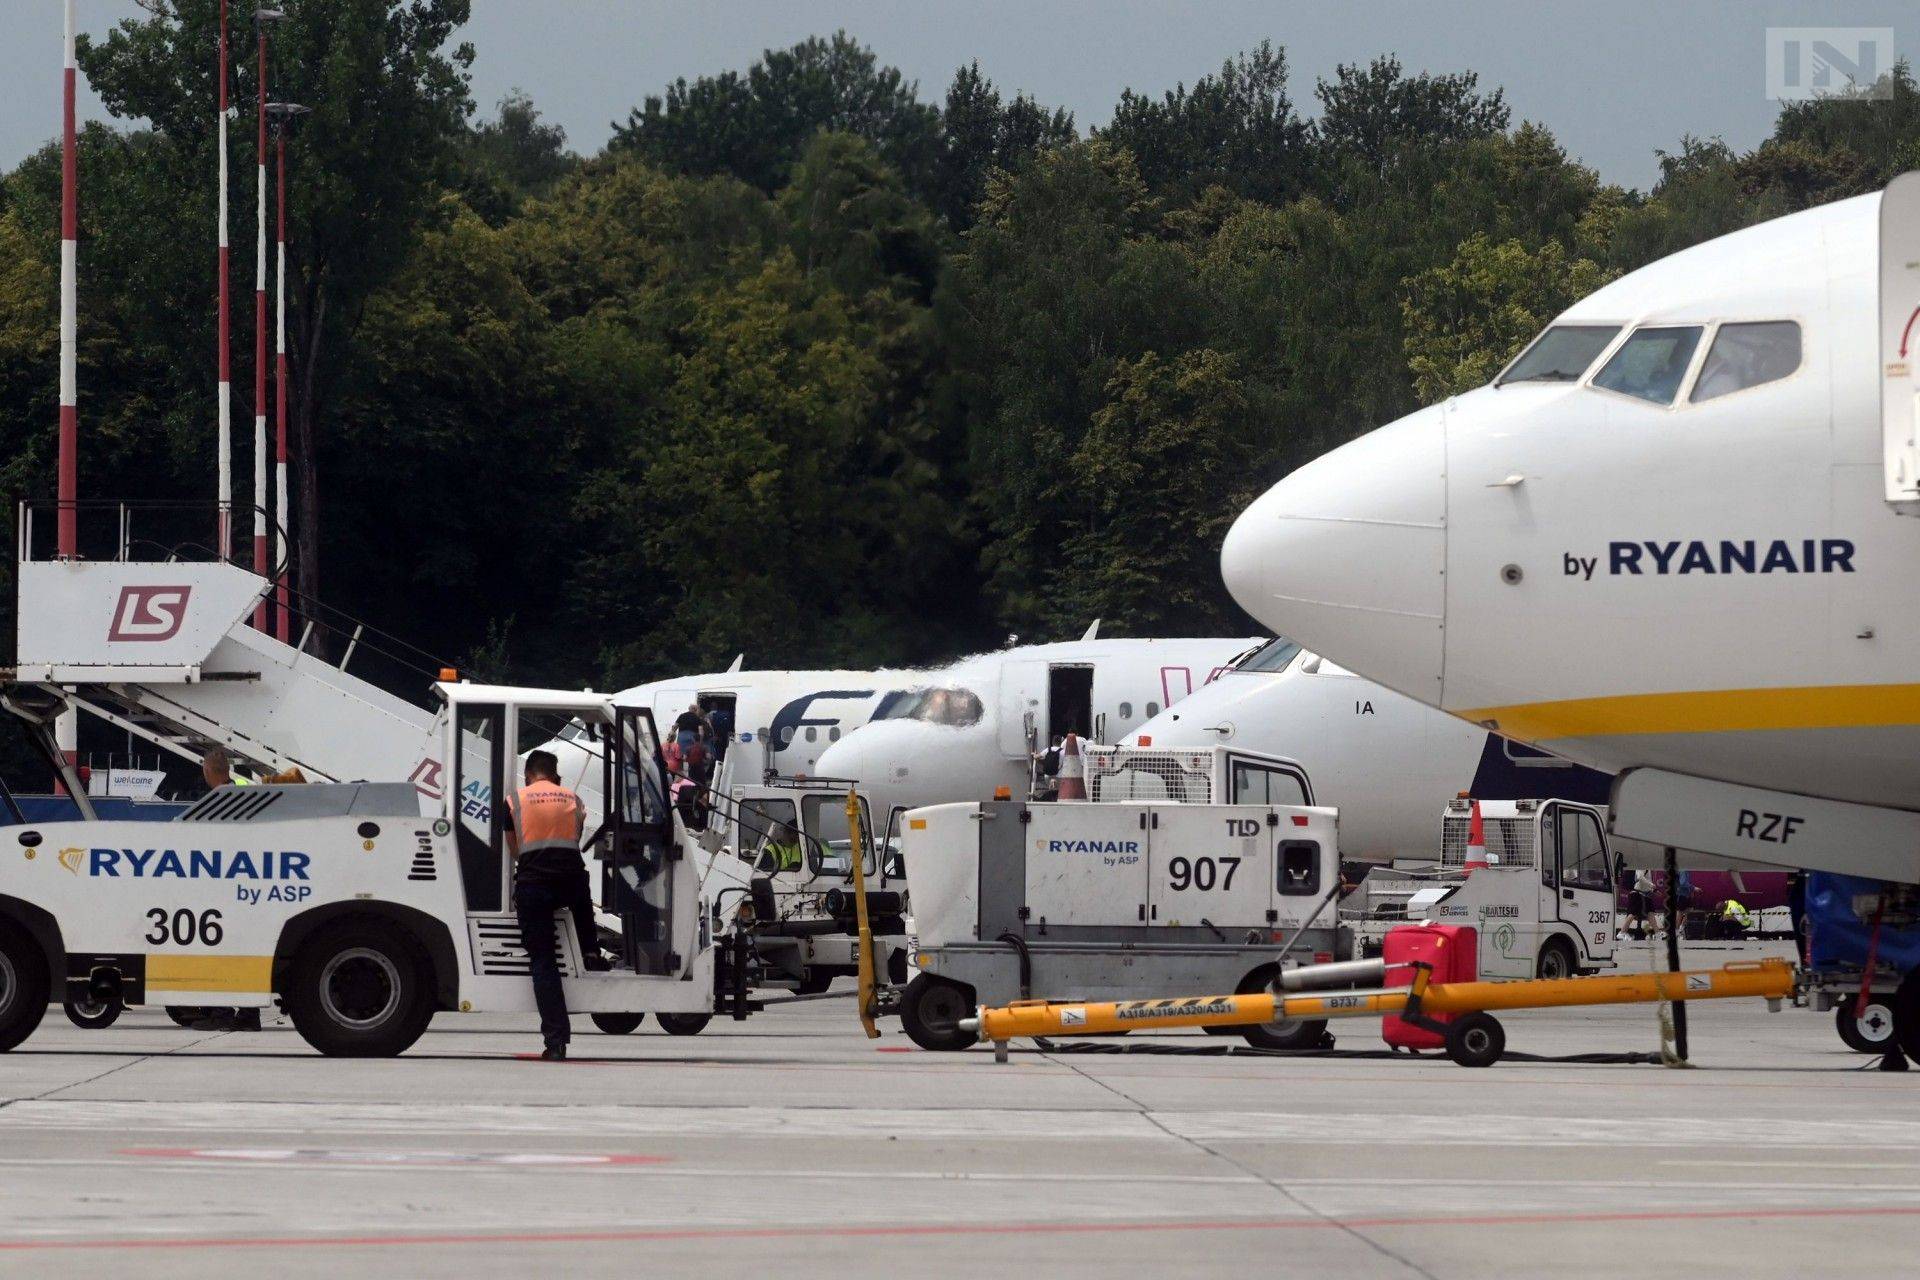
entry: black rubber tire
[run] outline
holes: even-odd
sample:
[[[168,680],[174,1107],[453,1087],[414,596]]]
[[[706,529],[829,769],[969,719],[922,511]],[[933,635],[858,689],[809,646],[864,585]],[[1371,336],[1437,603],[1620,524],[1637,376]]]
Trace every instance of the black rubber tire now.
[[[809,969],[806,974],[798,983],[795,990],[796,994],[813,995],[825,993],[831,986],[834,975],[815,969]]]
[[[1504,1030],[1497,1020],[1485,1012],[1471,1012],[1463,1015],[1447,1024],[1446,1053],[1458,1066],[1478,1068],[1489,1067],[1499,1060],[1505,1048]]]
[[[1889,997],[1870,994],[1865,1018],[1855,1018],[1856,996],[1847,997],[1835,1010],[1837,1033],[1847,1047],[1858,1053],[1880,1056],[1896,1049],[1893,1011]]]
[[[637,1030],[643,1023],[646,1015],[642,1013],[591,1013],[589,1018],[600,1032],[611,1035],[628,1035]]]
[[[50,999],[51,981],[45,955],[33,937],[10,920],[0,919],[0,1052],[10,1051],[30,1036],[44,1017]]]
[[[1239,1034],[1254,1048],[1276,1050],[1299,1050],[1317,1047],[1325,1035],[1327,1024],[1325,1020],[1287,1019],[1257,1026],[1205,1029],[1223,1034]],[[1252,994],[1267,991],[1278,975],[1278,965],[1264,965],[1248,973],[1236,987],[1236,994]]]
[[[1889,1001],[1892,1009],[1895,1043],[1910,1058],[1920,1062],[1920,967],[1908,973]]]
[[[111,1026],[125,1009],[120,999],[115,998],[84,1006],[70,999],[63,1003],[63,1011],[72,1024],[83,1029],[96,1030]]]
[[[1577,959],[1570,945],[1562,938],[1555,937],[1542,946],[1536,965],[1536,977],[1544,979],[1562,979],[1577,976]]]
[[[208,1017],[212,1012],[211,1008],[195,1006],[166,1006],[165,1011],[170,1020],[182,1028],[191,1028],[193,1024]]]
[[[661,1012],[655,1015],[657,1023],[667,1034],[677,1036],[693,1036],[703,1031],[711,1021],[712,1015],[705,1013]]]
[[[291,967],[283,997],[284,1008],[302,1038],[324,1055],[340,1057],[393,1057],[405,1051],[423,1035],[436,1009],[430,965],[419,944],[404,929],[378,918],[345,919],[326,927],[302,946]]]
[[[903,993],[900,1011],[903,1027],[910,1039],[922,1049],[942,1052],[966,1050],[979,1040],[976,1032],[964,1030],[958,1026],[959,1019],[969,1016],[974,1012],[974,994],[971,989],[948,979],[922,973],[910,982]]]

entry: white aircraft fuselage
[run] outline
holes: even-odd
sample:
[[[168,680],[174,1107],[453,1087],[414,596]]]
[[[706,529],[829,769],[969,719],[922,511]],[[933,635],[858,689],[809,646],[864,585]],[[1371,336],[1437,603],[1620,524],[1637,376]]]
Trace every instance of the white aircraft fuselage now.
[[[1920,808],[1920,521],[1886,501],[1896,450],[1882,441],[1881,382],[1912,413],[1912,369],[1881,358],[1880,194],[1771,221],[1689,249],[1623,277],[1571,307],[1495,383],[1405,417],[1301,467],[1253,503],[1223,546],[1223,572],[1236,599],[1263,623],[1412,698],[1606,772],[1632,770],[1752,789],[1670,793],[1657,829],[1629,833],[1733,856],[1920,880],[1920,839],[1902,856],[1849,857],[1841,825],[1880,818],[1856,807]],[[1841,802],[1784,833],[1763,792]],[[1899,282],[1898,313],[1920,300],[1920,251]],[[1623,782],[1615,809],[1640,794]]]

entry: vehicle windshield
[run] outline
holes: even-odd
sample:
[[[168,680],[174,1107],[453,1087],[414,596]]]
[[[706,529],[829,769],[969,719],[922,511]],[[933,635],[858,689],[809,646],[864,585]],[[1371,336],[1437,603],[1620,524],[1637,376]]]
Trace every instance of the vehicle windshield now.
[[[983,701],[973,691],[963,688],[940,687],[915,690],[905,694],[891,695],[874,719],[907,719],[958,727],[968,726],[979,722],[984,713]]]
[[[1234,671],[1278,672],[1285,669],[1300,651],[1300,645],[1281,636],[1269,642],[1235,665]]]
[[[1619,330],[1619,326],[1565,325],[1550,327],[1521,355],[1497,381],[1500,386],[1526,381],[1571,382],[1578,381]]]

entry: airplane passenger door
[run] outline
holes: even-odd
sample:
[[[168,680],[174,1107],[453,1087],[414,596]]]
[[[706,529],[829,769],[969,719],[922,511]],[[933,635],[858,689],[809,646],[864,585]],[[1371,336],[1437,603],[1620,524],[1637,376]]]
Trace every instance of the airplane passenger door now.
[[[1045,694],[1047,665],[1038,661],[1009,661],[1001,664],[997,731],[999,747],[1005,757],[1023,760],[1031,751],[1038,734],[1045,729]]]
[[[1554,913],[1542,915],[1565,922],[1581,940],[1581,960],[1596,960],[1612,957],[1616,897],[1612,882],[1610,860],[1597,815],[1587,808],[1555,803],[1547,817],[1554,850]],[[1543,850],[1542,866],[1549,866]]]

